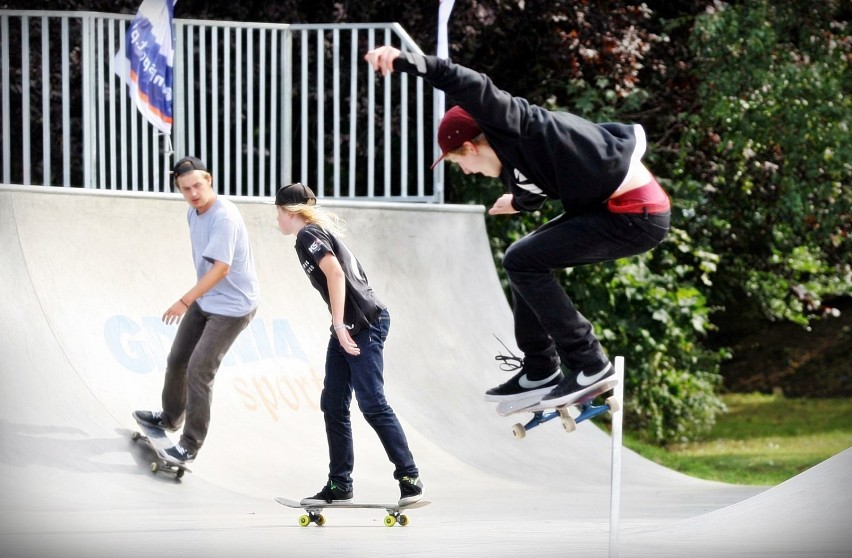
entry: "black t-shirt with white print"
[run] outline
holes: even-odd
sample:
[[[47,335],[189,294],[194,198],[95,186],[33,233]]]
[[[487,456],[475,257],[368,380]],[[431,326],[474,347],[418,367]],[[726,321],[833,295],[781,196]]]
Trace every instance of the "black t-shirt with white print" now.
[[[297,233],[295,248],[303,269],[330,309],[330,300],[327,278],[319,266],[319,261],[328,253],[337,258],[343,270],[346,280],[346,294],[344,310],[344,322],[352,335],[369,326],[386,306],[379,300],[369,284],[365,273],[356,257],[342,241],[334,235],[327,232],[317,225],[309,224]]]

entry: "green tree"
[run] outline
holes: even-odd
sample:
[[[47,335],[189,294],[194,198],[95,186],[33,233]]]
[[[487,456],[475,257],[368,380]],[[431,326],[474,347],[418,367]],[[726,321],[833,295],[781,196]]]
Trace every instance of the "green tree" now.
[[[675,192],[694,208],[687,229],[694,238],[701,238],[711,252],[721,255],[712,295],[714,304],[755,305],[768,317],[806,324],[821,308],[822,297],[852,292],[852,257],[848,237],[852,216],[849,178],[852,170],[852,150],[849,143],[850,110],[852,103],[849,63],[852,59],[852,43],[847,22],[839,20],[841,2],[830,1],[816,3],[751,0],[735,5],[721,4],[697,18],[689,47],[695,59],[692,70],[699,76],[697,112],[679,114],[685,122],[675,174],[683,188]]]

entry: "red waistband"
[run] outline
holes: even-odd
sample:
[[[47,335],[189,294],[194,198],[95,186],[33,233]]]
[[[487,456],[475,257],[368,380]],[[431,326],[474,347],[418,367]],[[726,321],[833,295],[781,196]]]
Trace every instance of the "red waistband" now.
[[[608,210],[612,213],[637,214],[651,213],[653,214],[670,212],[671,204],[669,198],[665,192],[653,177],[650,182],[643,186],[627,192],[622,195],[607,201]]]

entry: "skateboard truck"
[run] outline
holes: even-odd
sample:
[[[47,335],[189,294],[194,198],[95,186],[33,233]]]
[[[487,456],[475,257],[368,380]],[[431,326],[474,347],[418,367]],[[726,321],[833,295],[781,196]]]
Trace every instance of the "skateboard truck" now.
[[[572,405],[562,405],[551,411],[545,410],[534,411],[533,416],[526,424],[517,423],[513,427],[513,434],[518,439],[524,438],[527,431],[559,417],[566,432],[573,432],[576,428],[578,423],[591,419],[607,412],[617,413],[621,407],[617,398],[613,395],[609,397],[603,405],[596,405],[590,400],[578,405],[581,413],[575,418],[571,416],[569,410]]]

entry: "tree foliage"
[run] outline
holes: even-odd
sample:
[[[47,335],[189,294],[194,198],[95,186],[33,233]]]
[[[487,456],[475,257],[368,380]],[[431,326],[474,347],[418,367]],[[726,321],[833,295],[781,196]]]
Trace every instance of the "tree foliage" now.
[[[694,236],[703,238],[710,250],[720,255],[720,267],[713,295],[718,303],[735,304],[742,293],[754,300],[767,317],[807,323],[825,296],[852,291],[852,253],[847,236],[852,218],[848,179],[852,173],[852,150],[849,145],[850,85],[849,64],[852,59],[852,44],[847,23],[835,19],[839,3],[774,3],[756,0],[735,6],[721,5],[697,18],[690,45],[695,60],[693,71],[700,72],[699,111],[680,115],[688,124],[682,135],[675,172],[690,188],[688,197],[695,209],[688,227]]]

